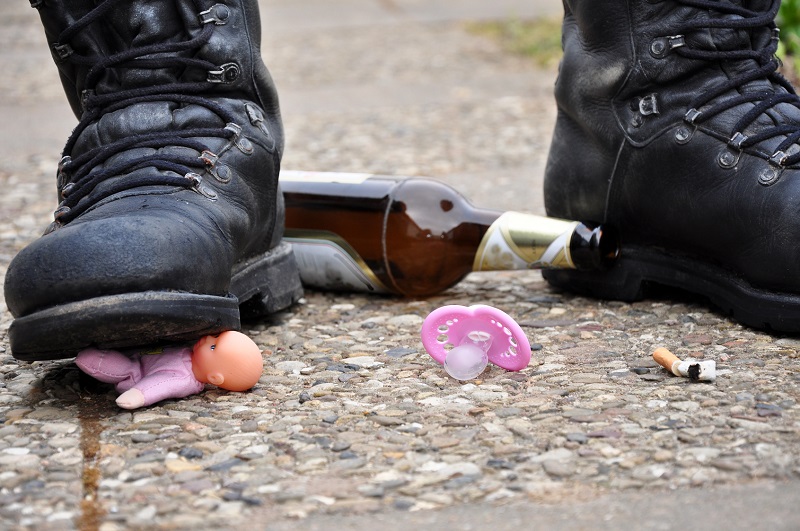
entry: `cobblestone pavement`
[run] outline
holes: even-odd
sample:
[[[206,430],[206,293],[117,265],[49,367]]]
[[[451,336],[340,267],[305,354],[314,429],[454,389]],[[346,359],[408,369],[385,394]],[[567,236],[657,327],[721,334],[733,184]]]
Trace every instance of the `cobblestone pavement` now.
[[[297,306],[271,320],[247,324],[246,331],[265,350],[266,372],[252,393],[213,391],[131,413],[116,409],[111,390],[82,376],[71,361],[20,364],[10,356],[6,333],[12,317],[0,301],[0,528],[83,529],[249,527],[287,529],[460,528],[664,529],[677,528],[797,529],[800,422],[800,340],[745,329],[698,302],[678,295],[628,304],[586,299],[552,291],[537,272],[474,274],[448,292],[419,301],[309,291]],[[365,0],[263,0],[264,54],[281,91],[288,139],[284,168],[428,175],[450,182],[480,206],[543,213],[540,177],[555,113],[551,93],[555,70],[541,70],[465,30],[462,18],[558,13],[558,2],[483,1]],[[0,187],[0,278],[14,253],[40,234],[55,207],[53,175],[62,144],[73,124],[33,11],[21,0],[0,4]],[[423,316],[442,304],[496,305],[518,320],[536,348],[530,367],[516,374],[494,368],[468,384],[452,380],[425,353],[418,338]],[[664,345],[679,355],[716,360],[719,379],[710,385],[672,376],[652,362],[651,352]]]

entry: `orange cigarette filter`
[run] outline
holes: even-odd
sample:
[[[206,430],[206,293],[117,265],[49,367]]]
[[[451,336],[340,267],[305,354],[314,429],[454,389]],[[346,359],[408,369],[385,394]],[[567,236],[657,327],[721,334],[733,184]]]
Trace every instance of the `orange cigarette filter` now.
[[[681,360],[667,349],[662,347],[659,347],[654,351],[653,356],[654,360],[660,365],[669,371],[675,373],[673,369],[675,362],[679,362]]]

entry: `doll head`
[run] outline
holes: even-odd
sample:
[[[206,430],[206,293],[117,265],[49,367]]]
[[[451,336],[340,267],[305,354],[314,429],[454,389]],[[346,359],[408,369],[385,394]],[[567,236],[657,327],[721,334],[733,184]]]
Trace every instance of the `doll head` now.
[[[231,391],[244,391],[254,386],[258,381],[263,371],[263,360],[260,349],[250,338],[240,332],[232,331],[227,331],[216,336],[210,335],[202,337],[193,347],[192,366],[195,378],[199,381],[212,384]]]

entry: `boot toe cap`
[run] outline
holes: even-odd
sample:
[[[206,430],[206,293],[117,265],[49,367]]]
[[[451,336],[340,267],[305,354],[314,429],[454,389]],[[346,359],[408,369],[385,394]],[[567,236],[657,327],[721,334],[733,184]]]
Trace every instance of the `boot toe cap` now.
[[[131,214],[70,224],[39,239],[21,251],[11,262],[5,280],[5,299],[11,314],[18,317],[51,307],[101,296],[152,291],[169,291],[219,295],[226,295],[230,280],[231,258],[222,238],[210,236],[207,229],[192,221],[163,212],[159,215],[139,215]]]

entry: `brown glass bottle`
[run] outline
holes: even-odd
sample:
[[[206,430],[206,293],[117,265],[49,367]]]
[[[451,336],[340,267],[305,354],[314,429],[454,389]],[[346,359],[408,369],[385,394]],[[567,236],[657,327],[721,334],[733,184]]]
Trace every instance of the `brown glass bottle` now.
[[[425,296],[440,292],[454,285],[472,271],[547,267],[603,269],[618,256],[616,237],[600,227],[590,227],[580,223],[526,214],[477,208],[450,186],[432,179],[337,173],[283,171],[280,182],[286,206],[286,239],[293,243],[304,284],[319,288],[385,292],[408,296]]]

